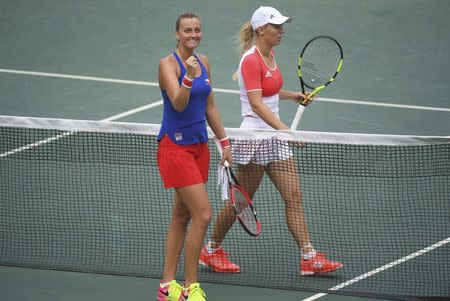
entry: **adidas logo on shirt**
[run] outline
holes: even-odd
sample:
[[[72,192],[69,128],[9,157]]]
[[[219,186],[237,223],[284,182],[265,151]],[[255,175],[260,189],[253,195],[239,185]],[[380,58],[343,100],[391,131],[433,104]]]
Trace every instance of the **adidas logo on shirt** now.
[[[266,79],[268,77],[272,77],[272,75],[269,70],[268,70],[265,75]]]

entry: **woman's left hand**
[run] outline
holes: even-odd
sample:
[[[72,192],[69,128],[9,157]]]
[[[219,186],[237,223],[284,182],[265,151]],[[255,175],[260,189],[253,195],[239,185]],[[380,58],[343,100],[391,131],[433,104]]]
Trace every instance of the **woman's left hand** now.
[[[222,152],[222,158],[220,164],[223,165],[225,161],[229,161],[228,162],[230,165],[231,166],[233,162],[231,151],[231,148],[229,147],[225,148],[224,148]]]
[[[300,92],[293,92],[293,100],[296,102],[305,106],[308,106],[315,98],[316,100],[316,96],[311,97],[310,99],[309,94],[310,93],[306,93],[304,94]]]

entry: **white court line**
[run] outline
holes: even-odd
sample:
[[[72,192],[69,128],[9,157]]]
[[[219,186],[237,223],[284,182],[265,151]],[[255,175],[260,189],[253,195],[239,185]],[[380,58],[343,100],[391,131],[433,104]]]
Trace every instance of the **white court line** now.
[[[65,132],[46,139],[29,144],[0,154],[0,158],[9,156],[19,152],[34,148],[54,141],[73,134],[77,131],[68,131],[70,132]],[[105,122],[112,121],[143,111],[160,105],[164,102],[161,100],[154,102],[122,113],[114,115],[104,119],[100,120]]]
[[[322,102],[330,102],[339,103],[352,104],[363,105],[372,106],[389,107],[407,109],[426,110],[433,111],[437,111],[450,112],[450,108],[434,107],[423,106],[409,105],[398,104],[370,101],[366,101],[346,100],[330,98],[317,98]]]
[[[0,154],[0,158],[9,156],[20,152],[23,151],[46,144],[59,139],[73,134],[75,132],[73,131],[68,131],[70,132],[65,132],[49,138],[39,141],[20,147]]]
[[[154,82],[135,81],[109,78],[85,76],[65,74],[30,71],[10,69],[0,69],[0,73],[20,74],[25,75],[49,77],[84,80],[125,84],[157,87],[159,87],[158,83]],[[319,101],[324,102],[328,102],[344,104],[351,104],[371,106],[387,107],[407,109],[450,112],[450,108],[409,105],[382,102],[378,101],[364,101],[329,98],[318,98]],[[213,90],[216,92],[232,94],[239,94],[238,90],[215,88]]]
[[[312,301],[318,299],[327,295],[326,293],[319,293],[317,294],[312,296],[305,299],[302,299],[302,301]]]
[[[99,77],[84,76],[76,75],[64,74],[54,73],[38,72],[21,70],[7,69],[1,69],[0,67],[0,72],[3,73],[18,74],[35,76],[48,77],[83,80],[105,82],[116,83],[133,85],[150,86],[154,86],[159,87],[158,83],[154,83],[141,81],[136,81],[116,79],[107,78]]]
[[[106,121],[104,122],[112,121],[131,115],[154,107],[159,106],[163,104],[163,100],[159,100],[159,101],[154,102],[125,112],[100,120],[101,121]]]
[[[381,272],[400,264],[407,261],[431,251],[444,245],[450,243],[450,237],[445,239],[427,247],[396,260],[380,267],[368,272],[354,278],[331,288],[327,290],[336,291],[360,281]],[[318,299],[327,295],[326,293],[320,293],[312,296],[302,300],[305,301],[312,301]]]

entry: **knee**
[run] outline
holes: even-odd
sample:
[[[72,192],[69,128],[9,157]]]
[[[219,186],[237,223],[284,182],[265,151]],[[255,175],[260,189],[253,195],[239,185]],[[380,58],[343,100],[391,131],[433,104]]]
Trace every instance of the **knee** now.
[[[184,227],[186,227],[190,221],[191,217],[189,215],[175,214],[174,214],[172,218],[172,222]]]
[[[203,228],[207,228],[211,222],[212,220],[212,215],[211,210],[203,210],[197,214],[196,215],[194,219],[193,217],[193,223],[195,223],[199,226]]]

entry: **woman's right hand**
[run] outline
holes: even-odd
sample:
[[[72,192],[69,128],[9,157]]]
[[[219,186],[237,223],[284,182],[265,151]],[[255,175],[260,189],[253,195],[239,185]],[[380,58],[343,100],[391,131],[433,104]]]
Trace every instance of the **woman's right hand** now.
[[[198,62],[196,58],[194,56],[190,56],[186,61],[186,76],[190,78],[190,79],[194,79],[197,71]]]

